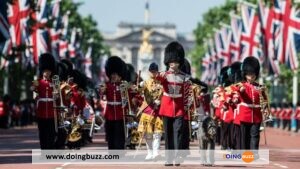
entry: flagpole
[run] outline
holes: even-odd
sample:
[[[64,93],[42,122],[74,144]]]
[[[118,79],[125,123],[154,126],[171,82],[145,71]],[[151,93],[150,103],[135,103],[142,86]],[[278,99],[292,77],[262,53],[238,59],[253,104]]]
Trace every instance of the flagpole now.
[[[298,86],[297,82],[298,82],[297,70],[294,71],[293,80],[293,111],[291,119],[291,129],[292,131],[296,131],[296,126],[297,126],[295,117],[294,117],[296,113],[297,104],[298,100],[297,101],[298,97],[297,99],[298,95]]]
[[[3,91],[4,95],[8,94],[8,83],[9,83],[8,79],[8,75],[9,71],[8,72],[9,68],[9,64],[10,65],[9,63],[6,67],[5,65],[5,73],[4,80]]]

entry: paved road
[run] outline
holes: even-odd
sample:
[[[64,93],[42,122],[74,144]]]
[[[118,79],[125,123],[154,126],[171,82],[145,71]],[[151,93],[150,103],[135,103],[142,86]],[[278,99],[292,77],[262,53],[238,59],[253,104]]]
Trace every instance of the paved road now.
[[[93,165],[88,165],[60,164],[42,165],[32,164],[31,159],[31,149],[39,149],[38,135],[36,126],[29,126],[24,128],[17,128],[6,130],[0,128],[0,168],[11,169],[22,169],[26,168],[37,169],[82,169],[80,168],[91,169],[98,168],[104,169],[127,168],[141,168],[145,169],[162,168],[167,168],[161,165],[99,165],[101,164]],[[268,128],[266,131],[267,145],[265,145],[264,135],[261,132],[261,140],[260,147],[263,149],[270,149],[270,165],[253,165],[249,166],[244,165],[236,166],[216,166],[212,168],[271,168],[291,168],[298,169],[300,165],[300,134],[283,131],[279,129]],[[95,134],[94,142],[83,148],[88,150],[96,148],[105,149],[104,134],[101,132]],[[182,168],[186,169],[191,168],[199,168],[199,165],[181,165],[183,166],[173,168]],[[195,141],[191,146],[191,149],[197,149],[197,145]],[[209,168],[205,167],[201,166],[201,168]]]

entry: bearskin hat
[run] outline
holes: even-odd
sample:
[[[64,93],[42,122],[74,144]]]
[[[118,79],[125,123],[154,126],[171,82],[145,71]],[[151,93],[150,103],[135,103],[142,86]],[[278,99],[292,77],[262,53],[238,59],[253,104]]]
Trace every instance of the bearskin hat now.
[[[230,82],[234,83],[238,83],[238,82],[242,81],[241,70],[241,64],[243,63],[239,62],[233,62],[235,63],[231,64],[230,68],[228,70],[228,74]]]
[[[106,61],[105,68],[106,74],[110,79],[110,76],[114,73],[118,74],[122,79],[126,79],[127,67],[125,63],[122,59],[117,56],[113,56],[107,59],[109,60]]]
[[[77,84],[79,88],[81,88],[85,90],[86,90],[87,84],[87,79],[85,75],[79,71],[77,70],[73,70],[71,74],[71,75],[74,79],[73,82]]]
[[[167,67],[169,63],[173,62],[177,62],[181,65],[185,64],[184,63],[184,60],[185,54],[183,46],[178,42],[177,41],[173,41],[166,46],[164,55],[164,63]]]
[[[180,70],[186,74],[191,75],[191,66],[188,60],[186,59],[184,59],[184,63],[181,65]]]
[[[254,56],[250,56],[246,58],[245,58],[243,62],[241,68],[242,66],[242,77],[245,78],[245,75],[251,73],[255,74],[256,75],[256,79],[258,78],[260,70],[260,64],[257,58],[253,57]]]
[[[208,91],[208,85],[204,82],[197,78],[190,78],[190,79],[192,82],[193,83],[198,85],[202,87],[201,91],[204,93],[207,93]]]
[[[59,75],[60,79],[60,80],[65,81],[67,80],[69,74],[68,70],[68,66],[65,64],[61,62],[57,64],[57,74]]]
[[[229,66],[226,66],[222,68],[220,72],[219,78],[218,81],[219,79],[219,84],[225,87],[230,85],[229,77],[228,76],[228,72]]]
[[[71,73],[73,69],[73,65],[71,61],[66,59],[62,59],[61,62],[65,64],[66,66],[67,64],[67,70],[70,74]]]
[[[127,71],[126,75],[126,79],[124,79],[128,82],[135,82],[137,78],[137,72],[136,74],[135,69],[133,65],[131,64],[126,64]]]
[[[45,54],[41,54],[39,60],[39,71],[41,76],[43,72],[43,71],[48,70],[50,70],[54,75],[56,68],[56,63],[55,59],[52,54],[48,53],[43,53]]]
[[[153,62],[149,65],[149,69],[147,70],[152,71],[158,71],[158,65],[154,62]]]

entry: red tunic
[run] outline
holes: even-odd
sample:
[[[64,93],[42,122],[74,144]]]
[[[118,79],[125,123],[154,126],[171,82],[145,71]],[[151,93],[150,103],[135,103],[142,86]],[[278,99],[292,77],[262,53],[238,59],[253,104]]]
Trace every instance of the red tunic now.
[[[124,116],[123,117],[122,101],[121,97],[120,84],[122,83],[115,83],[107,82],[106,85],[106,95],[107,103],[106,107],[104,111],[104,115],[105,119],[110,120],[122,120]],[[126,113],[125,111],[124,113]]]
[[[241,122],[254,123],[261,123],[262,121],[262,116],[260,104],[260,96],[259,85],[256,83],[251,84],[251,83],[246,82],[242,82],[241,85],[239,92],[240,98],[239,97],[240,102],[237,106],[237,110],[240,115],[240,120]],[[243,91],[241,88],[242,86],[245,90]],[[263,96],[264,98],[266,97],[264,96]]]
[[[240,115],[238,111],[237,112],[237,107],[235,103],[239,101],[238,99],[239,97],[238,91],[239,89],[238,84],[234,84],[226,88],[225,97],[225,99],[228,105],[229,105],[229,109],[230,113],[227,120],[228,121],[232,120],[234,124],[240,125]],[[233,119],[230,119],[231,118]]]
[[[291,119],[292,113],[293,112],[292,108],[286,108],[285,114],[283,118],[283,119],[288,120],[290,120]]]
[[[215,114],[215,115],[218,119],[222,120],[222,111],[221,111],[223,107],[224,99],[224,88],[220,86],[219,86],[213,90],[213,98],[211,102],[214,108]]]
[[[297,107],[295,117],[295,119],[300,120],[300,107]]]
[[[163,87],[163,95],[161,99],[161,105],[159,113],[159,115],[169,117],[176,117],[183,116],[185,115],[184,104],[185,103],[184,98],[184,85],[188,79],[188,76],[181,72],[175,73],[171,71],[167,71],[164,77],[160,77],[160,76],[157,78],[161,83]]]
[[[53,88],[49,85],[51,84],[51,80],[46,80],[40,79],[39,81],[38,79],[38,84],[39,85],[35,86],[35,91],[36,91],[38,95],[36,99],[37,103],[37,117],[40,118],[49,119],[54,118],[53,98],[52,94],[53,90]]]
[[[4,105],[3,101],[0,101],[0,117],[5,115],[4,110]]]
[[[77,90],[73,90],[72,99],[71,99],[73,104],[74,104],[75,111],[74,111],[76,116],[82,113],[84,108],[86,105],[86,101],[85,97],[83,93],[83,91],[79,91],[77,88]]]
[[[208,94],[203,95],[199,96],[200,104],[202,104],[204,112],[208,114],[209,116],[210,114],[210,95]]]

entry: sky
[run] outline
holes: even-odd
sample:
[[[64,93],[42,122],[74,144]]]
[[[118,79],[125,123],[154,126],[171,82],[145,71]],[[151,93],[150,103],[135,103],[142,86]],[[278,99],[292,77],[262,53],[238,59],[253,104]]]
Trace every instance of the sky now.
[[[182,33],[189,33],[193,31],[196,27],[198,22],[202,21],[202,15],[206,12],[211,8],[217,6],[223,5],[225,2],[225,0],[149,0],[150,16],[150,23],[154,24],[157,23],[171,23],[176,25],[177,32]],[[72,0],[75,2],[81,2],[85,3],[79,8],[79,13],[86,17],[90,13],[97,22],[99,30],[103,32],[114,32],[120,22],[140,23],[144,23],[144,14],[145,4],[146,0]]]

